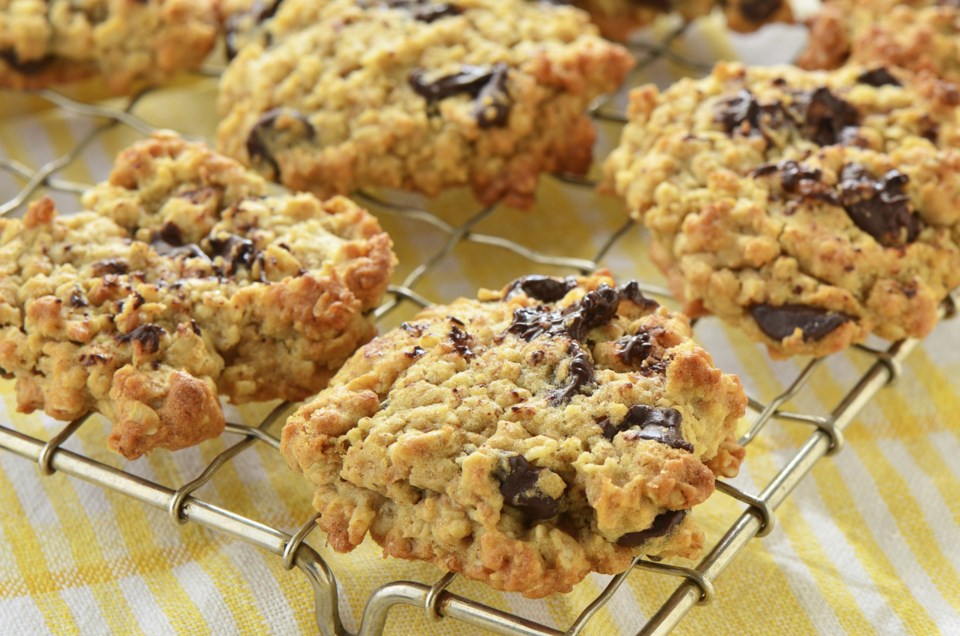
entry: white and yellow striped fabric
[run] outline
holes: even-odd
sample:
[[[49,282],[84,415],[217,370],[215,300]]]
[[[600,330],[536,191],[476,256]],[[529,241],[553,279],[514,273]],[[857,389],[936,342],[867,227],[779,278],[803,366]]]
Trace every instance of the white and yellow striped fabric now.
[[[866,406],[847,431],[847,446],[837,456],[823,460],[778,512],[774,533],[752,543],[718,582],[715,603],[692,611],[676,630],[680,634],[960,634],[960,330],[960,323],[948,320],[909,357],[901,381]],[[0,633],[290,634],[316,631],[311,589],[301,572],[283,570],[279,557],[191,524],[177,525],[166,513],[61,474],[43,478],[34,464],[0,451]],[[500,208],[474,228],[555,255],[591,257],[625,218],[619,203],[547,179],[537,211],[527,214]],[[271,449],[256,446],[231,461],[197,496],[291,534],[311,516],[310,490]],[[46,100],[3,93],[0,156],[33,169],[71,151],[101,122],[52,108]],[[464,243],[429,272],[415,290],[433,300],[444,301],[533,272],[568,274],[568,270],[541,267],[495,246]],[[383,583],[401,579],[432,583],[442,574],[429,565],[382,558],[371,542],[345,556],[330,551],[319,531],[309,540],[328,560],[341,585],[341,614],[348,630],[357,630],[366,598]],[[803,361],[772,363],[760,348],[713,320],[698,324],[698,335],[724,369],[739,373],[752,396],[767,400],[783,391],[802,369]],[[103,448],[108,424],[94,418],[66,447],[159,483],[176,486],[192,479],[232,438],[173,454],[160,452],[129,464]],[[216,125],[214,80],[189,80],[142,99],[133,112],[150,124],[210,138]],[[594,574],[571,593],[537,601],[493,592],[479,584],[457,579],[450,591],[563,630],[609,579]],[[673,589],[675,580],[637,571],[589,625],[587,633],[603,635],[635,633]],[[811,434],[800,425],[773,423],[751,447],[738,486],[757,493]],[[861,353],[838,355],[820,369],[790,409],[816,414],[828,414],[869,364]],[[446,234],[415,219],[377,211],[396,243],[401,261],[397,281],[442,247]],[[89,184],[106,176],[114,154],[141,134],[119,125],[96,136],[57,178]],[[643,235],[635,229],[619,241],[603,263],[620,278],[659,279],[645,255]],[[421,609],[401,608],[391,612],[388,634],[473,634],[478,630],[451,621],[429,622]],[[12,381],[0,381],[0,423],[45,440],[62,425],[41,416],[16,414]],[[717,496],[697,514],[714,542],[744,507]],[[460,223],[478,208],[463,194],[451,194],[433,205],[448,222]],[[8,170],[0,170],[0,202],[10,199],[23,183]],[[231,420],[255,424],[268,410],[262,405],[231,412]],[[663,79],[679,70],[666,64],[651,66],[648,77]],[[685,35],[687,47],[702,46],[703,25]],[[62,212],[77,209],[72,195],[55,195]],[[761,49],[750,39],[739,50],[747,59]],[[794,41],[795,31],[773,32],[779,44]],[[386,320],[385,328],[410,315],[407,307]],[[731,52],[710,40],[709,56]],[[80,88],[84,100],[96,96]]]

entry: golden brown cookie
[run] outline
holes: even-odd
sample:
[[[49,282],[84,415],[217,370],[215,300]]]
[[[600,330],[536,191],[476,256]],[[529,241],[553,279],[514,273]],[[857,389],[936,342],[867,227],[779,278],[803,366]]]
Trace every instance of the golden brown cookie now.
[[[715,475],[734,476],[744,454],[732,435],[747,402],[737,378],[716,370],[709,355],[692,341],[688,320],[644,297],[634,281],[619,287],[604,273],[579,279],[532,276],[515,281],[499,292],[482,291],[479,300],[464,299],[431,308],[360,349],[317,397],[300,408],[284,427],[281,449],[291,466],[313,482],[320,525],[335,550],[350,551],[370,534],[389,556],[426,560],[497,588],[536,597],[567,591],[591,571],[611,573],[625,570],[638,554],[696,556],[704,539],[689,510],[713,493]]]
[[[368,312],[380,301],[394,264],[390,241],[372,216],[343,197],[321,201],[309,195],[266,196],[266,182],[235,162],[169,133],[158,133],[121,154],[109,181],[94,188],[82,200],[89,211],[59,217],[49,198],[32,203],[24,220],[0,219],[0,369],[17,379],[18,408],[25,412],[42,409],[54,418],[70,420],[96,409],[113,421],[110,447],[132,459],[156,447],[179,449],[218,435],[225,425],[218,394],[236,403],[280,398],[300,400],[320,390],[348,356],[376,333]]]

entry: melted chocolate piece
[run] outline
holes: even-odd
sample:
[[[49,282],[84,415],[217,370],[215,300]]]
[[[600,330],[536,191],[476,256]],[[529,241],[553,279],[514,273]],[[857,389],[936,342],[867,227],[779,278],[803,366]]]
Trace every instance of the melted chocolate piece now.
[[[427,0],[386,0],[385,4],[390,8],[403,9],[408,11],[414,19],[422,22],[431,23],[445,17],[460,15],[463,11],[459,6],[447,3],[434,3]]]
[[[193,243],[175,247],[162,240],[155,240],[151,245],[159,255],[174,258],[200,258],[210,262],[210,257],[197,245]]]
[[[56,59],[55,56],[49,54],[37,60],[21,61],[14,49],[4,49],[0,51],[0,58],[8,65],[16,71],[24,75],[30,76],[42,73]]]
[[[511,102],[506,86],[508,67],[500,62],[493,67],[493,75],[491,79],[481,90],[477,96],[473,113],[480,128],[503,127],[507,124]]]
[[[201,334],[201,329],[198,324],[194,319],[190,319],[190,325],[192,330],[195,335],[200,336]]]
[[[909,180],[907,176],[896,170],[891,170],[878,179],[873,177],[861,164],[846,164],[841,171],[839,187],[841,204],[856,225],[886,247],[898,246],[915,241],[920,231],[919,218],[912,212],[909,198],[903,189]]]
[[[158,324],[148,323],[139,326],[127,334],[118,336],[118,342],[125,343],[133,341],[141,343],[145,353],[154,355],[159,349],[161,337],[166,334],[166,330]]]
[[[732,135],[736,132],[751,135],[758,134],[768,138],[765,129],[781,127],[785,120],[784,109],[780,103],[767,104],[761,105],[750,91],[742,88],[736,95],[719,101],[715,113],[715,120],[722,124],[728,135]]]
[[[780,173],[781,186],[786,193],[823,200],[838,206],[838,198],[833,190],[822,182],[822,170],[791,160],[786,160],[776,164],[764,164],[753,171],[753,176],[765,176],[776,172]]]
[[[579,393],[583,387],[595,383],[595,375],[593,363],[588,353],[584,351],[576,344],[571,345],[575,352],[568,366],[567,384],[547,394],[548,402],[554,406],[567,402],[575,395]]]
[[[456,351],[464,358],[468,360],[475,357],[476,354],[470,349],[470,345],[473,339],[470,335],[455,325],[451,327],[450,337]]]
[[[517,291],[521,291],[526,295],[531,298],[545,302],[555,302],[560,300],[571,290],[577,286],[576,280],[571,278],[563,279],[537,275],[532,275],[518,279],[509,285],[504,296],[508,298],[514,295]]]
[[[111,258],[95,262],[91,265],[94,276],[101,277],[110,274],[120,275],[125,274],[129,271],[129,265],[124,259],[115,259]]]
[[[625,534],[618,539],[617,544],[624,547],[634,548],[639,546],[651,539],[667,535],[675,528],[679,525],[686,515],[686,510],[669,511],[669,510],[656,516],[648,529],[642,531]]]
[[[801,330],[804,341],[819,340],[852,318],[844,314],[830,311],[817,307],[798,304],[788,304],[777,306],[765,304],[759,304],[751,307],[750,312],[760,329],[773,340],[780,341],[792,335],[797,327]]]
[[[239,13],[228,16],[224,23],[225,33],[226,55],[228,61],[233,59],[239,51],[238,37],[242,22],[247,16],[251,17],[254,24],[260,24],[275,15],[284,0],[276,0],[267,3],[257,0],[246,13]]]
[[[251,269],[253,265],[262,255],[256,248],[254,242],[236,235],[231,234],[223,238],[210,238],[209,242],[214,255],[223,259],[227,266],[219,269],[219,273],[228,275],[234,273],[241,266]]]
[[[619,292],[607,286],[603,286],[598,289],[587,293],[580,301],[562,310],[547,311],[545,307],[519,308],[514,311],[513,322],[507,330],[529,342],[541,335],[546,334],[551,337],[564,335],[576,341],[582,341],[588,331],[593,328],[608,323],[615,316],[620,298]]]
[[[619,432],[627,432],[623,438],[630,441],[639,439],[655,441],[679,450],[694,452],[694,446],[682,438],[681,430],[682,415],[676,409],[652,407],[645,405],[635,405],[630,407],[623,421],[618,425],[614,425],[607,418],[600,423],[604,436],[611,441]],[[630,430],[638,427],[640,430]]]
[[[627,365],[633,367],[639,367],[652,353],[654,349],[651,336],[649,332],[644,331],[635,335],[622,337],[616,343],[616,352],[619,358]]]
[[[539,475],[544,469],[533,465],[522,456],[516,455],[507,458],[507,466],[501,479],[500,490],[507,504],[519,509],[531,520],[543,520],[555,516],[559,509],[560,501],[537,491],[537,483]]]
[[[432,82],[428,82],[424,79],[425,71],[421,69],[413,70],[408,79],[409,83],[415,92],[426,99],[429,104],[433,104],[443,99],[459,94],[464,93],[477,97],[482,89],[493,78],[493,71],[487,68],[468,65],[462,65],[460,72],[440,77]]]
[[[313,126],[303,114],[294,110],[282,108],[275,108],[263,114],[256,122],[249,132],[246,143],[246,150],[251,163],[258,161],[263,161],[274,171],[274,178],[280,180],[280,166],[274,156],[274,150],[285,145],[290,145],[301,140],[312,140],[315,136],[315,130]],[[277,124],[281,119],[285,124],[282,128],[278,128]]]
[[[634,280],[623,285],[618,288],[618,292],[621,300],[626,300],[636,305],[645,311],[652,311],[660,306],[657,301],[647,298],[642,292],[638,282]]]
[[[822,146],[833,145],[842,143],[845,128],[859,125],[859,113],[854,106],[835,95],[827,87],[821,87],[816,89],[807,96],[798,97],[797,104],[802,107],[804,121],[803,132],[809,139]]]
[[[417,345],[410,351],[405,354],[407,357],[414,358],[419,358],[425,354],[425,350],[421,347]]]
[[[884,67],[880,67],[867,71],[857,77],[857,82],[876,87],[880,87],[885,85],[902,86],[901,82]]]
[[[753,22],[758,23],[762,22],[770,18],[781,9],[783,4],[782,0],[744,0],[740,5],[740,12],[744,17]]]
[[[166,222],[159,232],[159,237],[166,243],[172,246],[183,246],[183,237],[180,228],[172,222]]]
[[[425,71],[421,69],[414,70],[410,75],[408,81],[413,90],[427,101],[428,106],[433,106],[436,102],[458,94],[465,93],[475,98],[476,102],[473,114],[476,118],[480,127],[485,128],[505,125],[509,114],[510,100],[505,85],[508,68],[505,64],[499,63],[490,68],[462,65],[460,72],[440,77],[430,83],[424,79]]]
[[[88,303],[81,291],[79,289],[72,292],[69,301],[71,306],[76,308],[80,308],[88,306]]]
[[[80,359],[81,366],[88,367],[102,363],[106,363],[109,359],[107,355],[99,353],[92,353],[88,354],[81,354]]]

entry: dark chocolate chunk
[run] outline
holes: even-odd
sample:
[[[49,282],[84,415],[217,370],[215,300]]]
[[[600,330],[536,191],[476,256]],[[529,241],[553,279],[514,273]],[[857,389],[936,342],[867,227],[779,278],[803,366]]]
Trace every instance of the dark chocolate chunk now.
[[[226,51],[226,55],[228,62],[237,56],[240,47],[239,36],[243,24],[249,17],[254,26],[262,23],[275,15],[283,0],[275,0],[271,2],[264,2],[257,0],[246,13],[234,13],[227,17],[224,23]]]
[[[71,293],[69,301],[71,306],[76,308],[80,308],[88,306],[88,303],[82,292],[78,288]]]
[[[761,105],[750,91],[742,88],[736,95],[719,101],[716,108],[715,117],[730,136],[737,132],[749,135],[760,135],[767,138],[766,130],[781,127],[786,122],[783,106],[779,103]]]
[[[415,92],[425,98],[429,105],[455,95],[463,93],[476,97],[493,76],[493,71],[488,68],[462,64],[460,72],[440,77],[431,82],[427,82],[424,78],[426,72],[422,69],[413,70],[408,79],[409,83]]]
[[[201,334],[201,330],[198,324],[194,319],[190,319],[190,325],[192,330],[195,335],[200,336]]]
[[[878,87],[886,85],[902,86],[901,82],[884,67],[879,67],[874,69],[864,72],[857,77],[857,82],[867,84],[871,86]]]
[[[555,302],[561,299],[578,284],[574,278],[561,279],[537,275],[530,275],[516,280],[508,286],[504,295],[507,299],[520,290],[529,297],[544,302]]]
[[[919,217],[912,211],[909,198],[905,191],[905,187],[909,180],[907,176],[896,170],[890,170],[879,179],[875,178],[860,164],[853,163],[845,165],[841,171],[839,187],[841,204],[851,219],[860,229],[869,234],[886,247],[898,246],[915,241],[920,231]]]
[[[775,14],[782,8],[783,0],[744,0],[739,5],[741,14],[747,19],[753,22],[758,23],[765,21]]]
[[[450,337],[456,351],[464,358],[468,360],[477,355],[471,350],[470,346],[473,340],[471,336],[454,324],[451,328]]]
[[[480,128],[503,127],[507,125],[511,103],[510,96],[506,87],[508,68],[505,64],[499,63],[493,67],[493,74],[490,80],[481,90],[477,96],[473,113]]]
[[[759,304],[751,307],[750,312],[760,329],[773,340],[780,341],[792,335],[797,327],[801,330],[804,341],[820,340],[838,327],[851,319],[848,315],[811,306],[798,304],[788,304],[777,306],[766,304]]]
[[[621,300],[626,300],[636,305],[645,311],[650,311],[659,307],[659,302],[648,298],[643,294],[637,281],[633,280],[619,287],[618,292]]]
[[[405,354],[407,357],[414,358],[419,358],[425,354],[425,350],[421,347],[417,345],[410,351]]]
[[[135,341],[141,344],[145,353],[150,354],[156,353],[159,349],[160,339],[166,334],[166,330],[158,324],[148,323],[139,326],[127,334],[119,335],[118,342],[125,343]]]
[[[436,3],[429,0],[386,0],[385,3],[389,8],[404,9],[410,13],[414,19],[422,22],[431,23],[442,18],[461,14],[463,10],[459,6],[448,3]]]
[[[637,532],[628,533],[620,537],[616,543],[621,546],[633,548],[641,545],[651,539],[667,535],[675,528],[679,525],[686,515],[686,510],[669,511],[669,510],[656,516],[648,529]]]
[[[745,123],[749,124],[751,128],[758,128],[761,109],[753,94],[748,89],[741,89],[736,95],[719,101],[716,113],[716,120],[722,124],[727,133],[731,134]]]
[[[548,393],[547,398],[549,403],[554,406],[567,402],[575,395],[579,393],[583,387],[595,383],[594,367],[590,355],[576,344],[572,344],[573,356],[569,363],[567,375],[567,383],[563,386]]]
[[[565,335],[574,340],[581,342],[589,330],[607,323],[615,316],[620,298],[618,290],[602,285],[599,289],[589,292],[578,302],[562,310],[548,311],[545,307],[519,308],[515,310],[513,320],[508,331],[528,341],[544,334],[551,336]]]
[[[413,70],[407,80],[415,92],[423,97],[431,107],[439,101],[455,95],[465,93],[475,98],[476,102],[474,115],[482,128],[506,125],[510,103],[505,84],[508,68],[505,64],[499,63],[490,68],[462,65],[460,72],[440,77],[429,83],[424,78],[426,72],[422,69]]]
[[[129,265],[124,259],[119,259],[111,258],[98,261],[91,265],[94,276],[101,277],[110,274],[120,275],[125,274],[129,271]]]
[[[234,273],[242,265],[250,270],[260,254],[251,240],[236,235],[230,234],[224,237],[208,238],[209,242],[214,255],[223,259],[226,266],[218,268],[221,275],[228,275]]]
[[[855,107],[841,98],[836,96],[827,87],[819,87],[806,96],[798,96],[796,104],[802,109],[804,124],[802,131],[809,139],[822,146],[833,145],[842,143],[844,132],[846,128],[858,126],[860,119],[859,113]]]
[[[533,465],[522,456],[517,455],[507,458],[507,465],[501,478],[500,490],[506,503],[523,511],[530,520],[543,520],[555,516],[559,509],[560,501],[546,495],[538,490],[537,485],[539,475],[544,469]]]
[[[631,440],[643,439],[659,442],[676,449],[693,452],[694,446],[682,438],[681,429],[682,416],[678,410],[671,408],[661,408],[644,405],[635,405],[630,407],[622,422],[616,426],[606,418],[600,423],[604,436],[611,441],[619,432],[627,432],[624,439]]]
[[[180,228],[172,222],[166,222],[159,232],[159,237],[168,244],[174,246],[179,246],[183,245],[183,237]]]
[[[284,108],[275,108],[261,115],[249,132],[246,143],[246,150],[251,163],[264,162],[274,171],[272,177],[279,180],[281,175],[279,164],[275,157],[275,153],[278,149],[291,146],[303,140],[312,140],[316,134],[313,126],[303,114],[295,110]]]
[[[42,73],[56,58],[52,55],[46,55],[43,57],[35,60],[21,61],[19,57],[14,49],[4,49],[0,51],[0,58],[16,71],[24,75],[30,76]]]
[[[616,353],[625,364],[632,367],[639,367],[652,353],[654,348],[651,336],[649,332],[645,331],[635,335],[622,337],[616,343]]]

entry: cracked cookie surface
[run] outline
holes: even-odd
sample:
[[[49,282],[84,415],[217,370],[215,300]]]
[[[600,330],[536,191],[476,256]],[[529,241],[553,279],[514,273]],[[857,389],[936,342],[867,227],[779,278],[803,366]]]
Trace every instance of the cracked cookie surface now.
[[[960,282],[960,137],[956,115],[957,86],[928,77],[918,79],[895,69],[850,67],[830,73],[803,71],[792,67],[746,68],[736,64],[719,64],[705,80],[683,80],[662,93],[650,85],[631,93],[630,120],[619,145],[605,165],[605,187],[622,195],[635,219],[642,220],[652,235],[651,255],[693,315],[712,313],[739,326],[778,356],[797,354],[825,355],[864,339],[871,331],[887,339],[924,336],[935,326],[938,303]]]
[[[572,8],[514,0],[460,0],[456,3],[331,1],[326,3],[286,0],[266,13],[260,34],[240,48],[220,83],[219,109],[224,118],[217,133],[220,149],[295,190],[307,190],[325,196],[365,187],[388,187],[415,190],[432,196],[451,186],[469,185],[484,204],[500,200],[526,208],[532,203],[540,173],[551,171],[585,172],[589,167],[595,130],[585,110],[594,97],[617,88],[634,61],[625,49],[599,38],[584,12]]]
[[[157,447],[179,449],[218,435],[225,425],[218,394],[236,403],[274,399],[303,399],[323,387],[343,361],[376,332],[366,313],[376,305],[386,287],[394,262],[390,240],[371,215],[341,196],[323,202],[310,195],[266,196],[266,181],[239,164],[169,133],[159,133],[121,153],[109,180],[90,190],[82,200],[87,211],[59,217],[49,198],[32,203],[24,219],[0,219],[2,278],[0,285],[0,369],[16,378],[18,409],[29,413],[40,408],[57,419],[71,420],[97,409],[114,422],[108,445],[131,459]]]
[[[955,0],[916,0],[904,3],[885,0],[842,0],[826,2],[819,12],[809,21],[810,39],[808,47],[798,59],[798,66],[809,69],[834,69],[846,63],[876,66],[896,66],[915,72],[929,73],[955,83],[960,82],[960,4]]]
[[[157,83],[179,71],[198,67],[213,47],[218,30],[214,2],[209,0],[87,0],[80,2],[65,0],[0,0],[0,86],[15,88],[38,88],[99,74],[114,92],[125,92],[138,82]]]
[[[688,319],[642,296],[635,282],[619,286],[603,273],[582,279],[529,276],[495,292],[482,290],[479,300],[465,299],[426,309],[414,319],[372,341],[350,359],[322,393],[299,409],[284,427],[281,448],[289,464],[315,484],[314,502],[329,543],[339,551],[352,550],[369,533],[388,555],[427,561],[498,588],[537,597],[568,590],[591,571],[612,573],[626,569],[637,554],[695,557],[704,539],[689,510],[713,493],[715,475],[734,476],[744,454],[732,435],[747,402],[737,378],[716,370],[709,355],[692,341]]]

